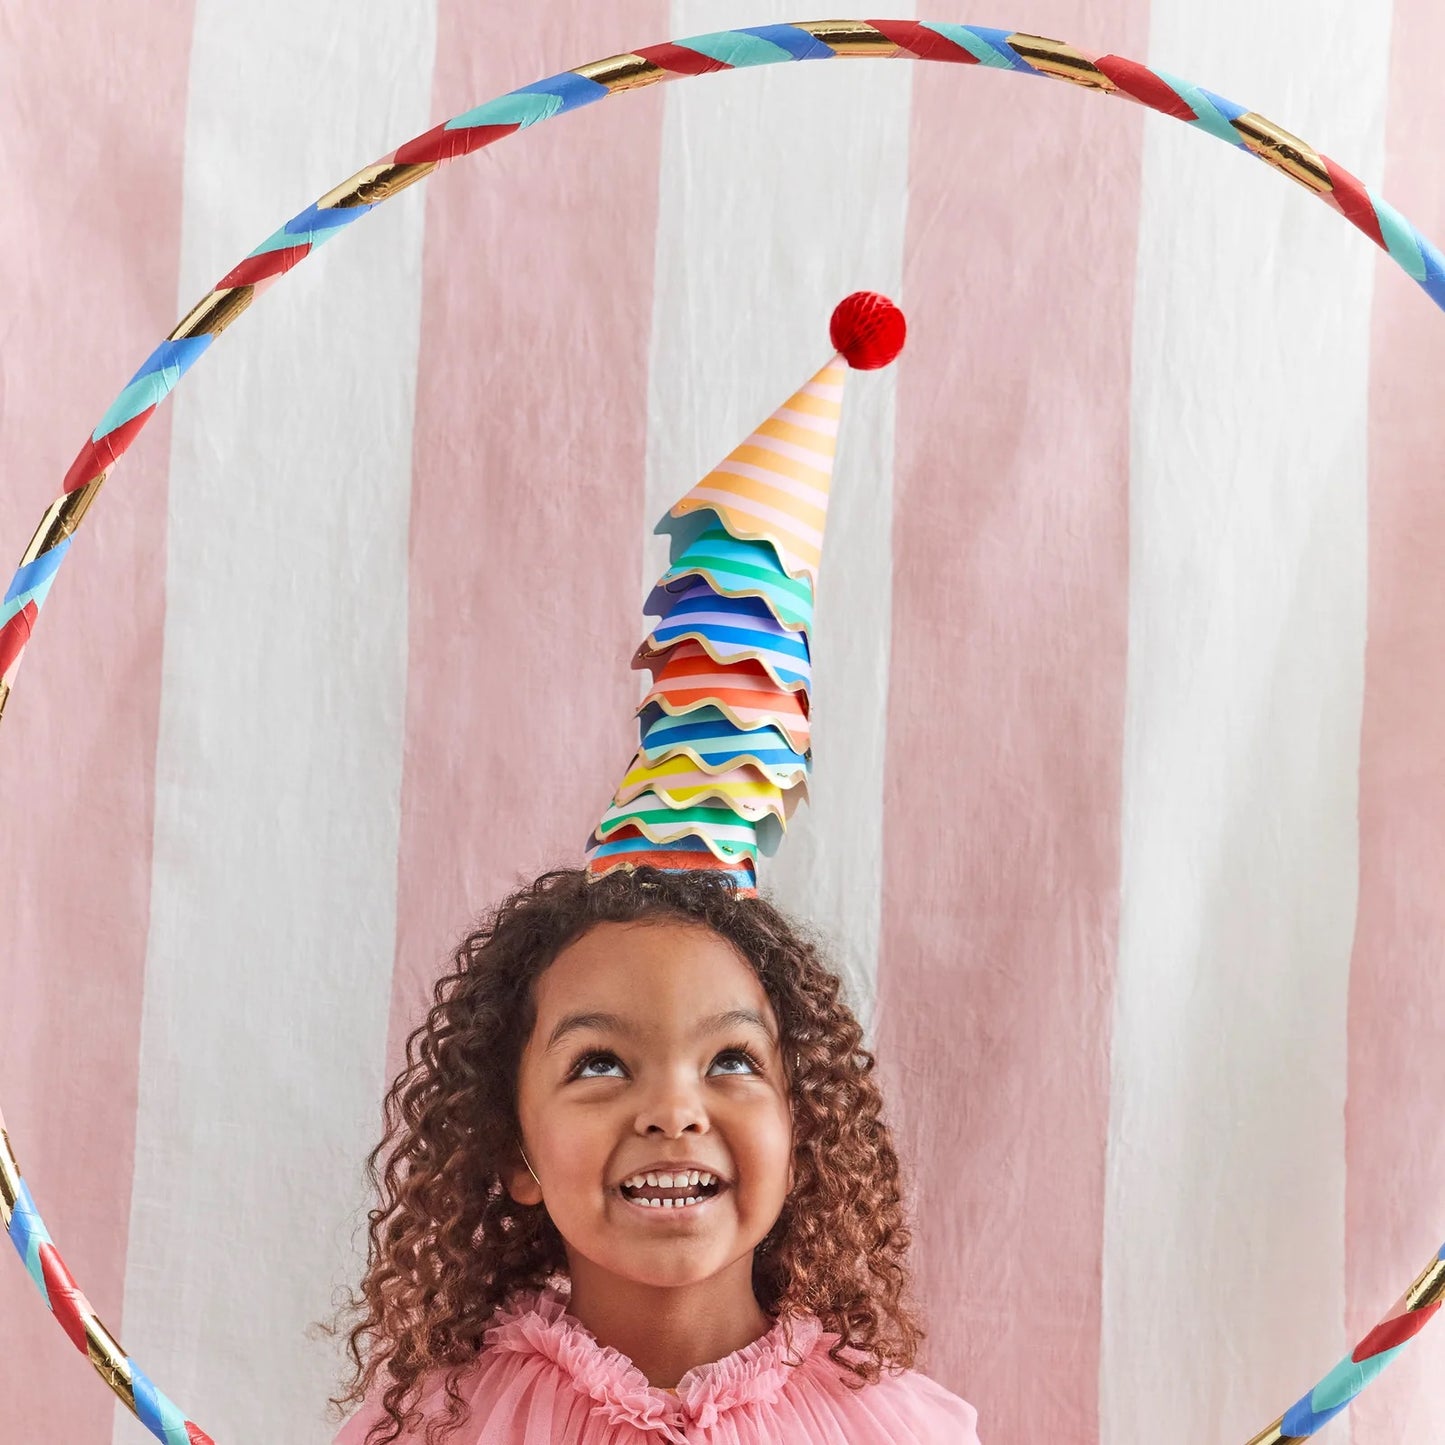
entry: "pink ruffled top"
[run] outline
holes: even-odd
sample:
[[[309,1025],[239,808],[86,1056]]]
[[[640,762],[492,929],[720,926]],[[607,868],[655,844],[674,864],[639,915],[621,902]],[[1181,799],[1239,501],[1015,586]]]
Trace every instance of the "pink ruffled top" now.
[[[878,1383],[855,1388],[826,1352],[834,1340],[813,1317],[792,1320],[790,1348],[781,1321],[764,1337],[720,1360],[691,1369],[672,1392],[652,1386],[628,1357],[602,1344],[566,1310],[565,1296],[548,1290],[516,1294],[495,1316],[477,1360],[462,1376],[457,1387],[469,1407],[468,1417],[449,1445],[762,1445],[978,1445],[975,1409],[928,1378],[911,1371],[884,1375]],[[360,1445],[384,1412],[371,1400],[343,1428],[333,1445]],[[421,1406],[428,1419],[446,1411],[441,1377],[422,1394]],[[423,1429],[400,1436],[401,1445],[422,1445]]]

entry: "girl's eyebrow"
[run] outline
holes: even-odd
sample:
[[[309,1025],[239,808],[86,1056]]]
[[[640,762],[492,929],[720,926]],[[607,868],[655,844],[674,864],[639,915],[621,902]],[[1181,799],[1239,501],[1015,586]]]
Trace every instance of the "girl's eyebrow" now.
[[[627,1036],[635,1035],[637,1030],[630,1021],[617,1014],[598,1012],[568,1014],[563,1017],[553,1029],[543,1052],[551,1052],[571,1033],[583,1030],[609,1031]],[[776,1047],[776,1034],[762,1015],[754,1009],[736,1008],[724,1011],[699,1021],[694,1030],[694,1037],[700,1037],[732,1027],[754,1026]]]
[[[753,1026],[767,1038],[775,1046],[777,1042],[776,1034],[762,1015],[757,1010],[746,1008],[734,1008],[700,1020],[694,1031],[694,1037],[701,1037],[711,1033],[742,1026]]]
[[[633,1032],[631,1025],[616,1014],[596,1012],[565,1015],[558,1023],[549,1038],[544,1052],[550,1052],[568,1035],[574,1032],[584,1030],[608,1031],[629,1035]]]

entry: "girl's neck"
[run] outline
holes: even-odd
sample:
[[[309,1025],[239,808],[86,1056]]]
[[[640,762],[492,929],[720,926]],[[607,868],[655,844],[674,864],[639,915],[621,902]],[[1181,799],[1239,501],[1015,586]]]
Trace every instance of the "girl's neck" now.
[[[719,1275],[690,1286],[652,1286],[614,1276],[581,1259],[570,1260],[571,1296],[568,1309],[601,1343],[626,1355],[654,1387],[671,1388],[692,1368],[724,1358],[767,1334],[774,1322],[759,1306],[752,1288],[752,1258],[750,1253]]]

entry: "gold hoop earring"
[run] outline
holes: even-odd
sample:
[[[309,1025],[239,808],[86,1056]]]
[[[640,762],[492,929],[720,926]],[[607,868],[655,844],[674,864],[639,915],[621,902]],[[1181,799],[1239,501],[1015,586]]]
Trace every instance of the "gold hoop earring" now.
[[[542,1188],[542,1184],[526,1155],[525,1150],[519,1142],[519,1149],[525,1164],[533,1178],[540,1188]]]

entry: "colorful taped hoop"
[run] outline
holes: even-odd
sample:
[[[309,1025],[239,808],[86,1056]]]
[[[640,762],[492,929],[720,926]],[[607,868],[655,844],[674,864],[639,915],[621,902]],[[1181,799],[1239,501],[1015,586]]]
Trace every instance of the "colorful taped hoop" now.
[[[579,67],[491,100],[427,132],[346,180],[279,229],[217,283],[144,362],[100,421],[65,476],[61,496],[47,509],[0,606],[0,717],[39,613],[77,530],[105,479],[165,398],[222,331],[252,304],[258,294],[333,235],[440,166],[529,126],[624,91],[711,72],[787,62],[855,58],[927,60],[973,65],[1062,80],[1138,103],[1184,122],[1259,158],[1318,196],[1383,249],[1445,310],[1445,258],[1410,222],[1345,169],[1265,118],[1187,81],[1116,55],[1097,56],[1052,39],[988,28],[905,20],[832,20],[724,31],[637,50]],[[166,1445],[210,1445],[210,1438],[157,1389],[97,1318],[57,1253],[26,1186],[0,1117],[0,1218],[57,1321],[125,1405]],[[1285,1445],[1310,1438],[1347,1405],[1439,1309],[1445,1296],[1445,1251],[1443,1246],[1383,1322],[1314,1389],[1247,1445]]]

